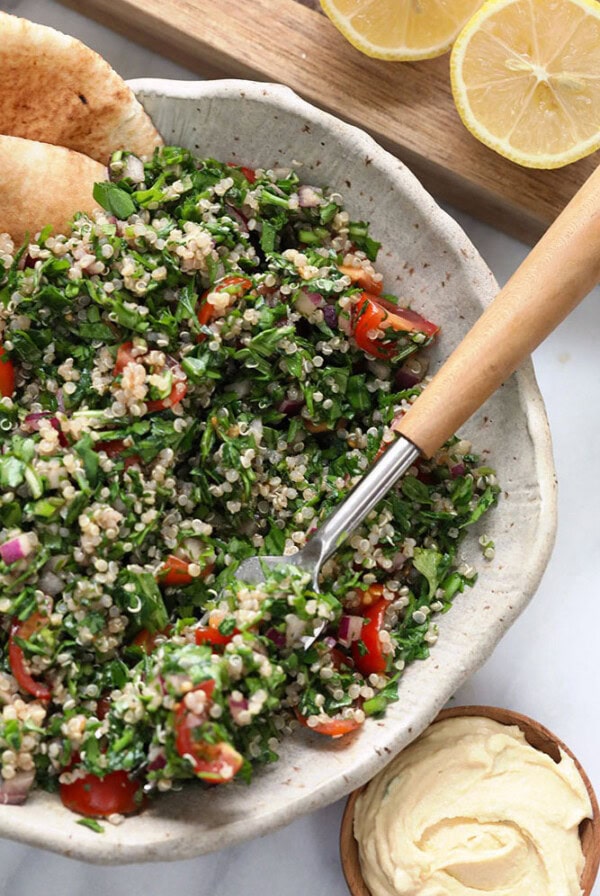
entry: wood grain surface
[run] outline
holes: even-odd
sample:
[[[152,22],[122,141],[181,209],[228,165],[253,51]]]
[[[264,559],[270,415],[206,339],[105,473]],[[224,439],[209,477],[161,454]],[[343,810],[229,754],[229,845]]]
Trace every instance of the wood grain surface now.
[[[597,876],[600,863],[600,816],[597,798],[588,776],[577,759],[570,750],[559,738],[538,722],[528,717],[504,708],[485,706],[461,706],[443,710],[432,724],[450,718],[465,716],[487,717],[501,724],[518,726],[531,746],[547,754],[556,762],[560,762],[560,750],[572,758],[588,792],[592,807],[592,818],[584,820],[579,827],[579,831],[585,863],[580,882],[583,896],[590,896]],[[372,896],[362,877],[359,857],[358,844],[354,837],[353,828],[354,809],[357,798],[366,785],[350,793],[342,820],[340,835],[340,854],[343,871],[351,896]]]
[[[449,79],[449,55],[417,63],[393,63],[367,58],[348,43],[320,11],[316,0],[162,0],[61,0],[66,4],[206,77],[238,77],[285,83],[305,99],[366,131],[408,165],[434,195],[524,241],[535,242],[598,164],[598,154],[556,171],[534,171],[517,166],[480,144],[465,130],[453,105]]]

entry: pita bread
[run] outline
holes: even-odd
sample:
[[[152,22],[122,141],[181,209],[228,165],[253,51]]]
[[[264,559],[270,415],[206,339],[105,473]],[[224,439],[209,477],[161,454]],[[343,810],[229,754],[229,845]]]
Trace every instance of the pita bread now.
[[[99,207],[92,196],[94,182],[107,180],[107,170],[103,165],[84,155],[65,148],[19,138],[0,135],[0,232],[8,232],[17,245],[22,244],[28,231],[30,239],[47,224],[51,224],[56,233],[68,233],[70,220],[76,211],[92,212]]]
[[[128,149],[140,156],[149,156],[162,141],[148,116],[130,89],[102,57],[79,41],[51,28],[0,12],[0,133],[67,147],[106,164],[112,152],[119,149]]]

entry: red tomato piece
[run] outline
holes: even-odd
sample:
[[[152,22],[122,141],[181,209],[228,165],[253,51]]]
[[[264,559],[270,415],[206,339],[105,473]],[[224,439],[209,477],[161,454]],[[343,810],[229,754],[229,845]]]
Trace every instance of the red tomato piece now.
[[[0,344],[0,396],[5,397],[11,397],[15,389],[15,372],[13,363],[6,355],[4,348]]]
[[[27,669],[23,650],[14,639],[17,637],[23,640],[27,640],[40,628],[46,624],[48,618],[36,611],[28,619],[23,622],[16,620],[12,622],[9,638],[9,662],[11,670],[21,689],[27,693],[42,701],[50,701],[52,694],[50,688],[34,679]]]
[[[133,342],[129,341],[120,345],[117,352],[116,360],[114,370],[114,375],[115,377],[121,374],[127,365],[133,362],[136,362],[140,356],[134,356],[132,352],[134,347]]]
[[[231,641],[235,634],[239,633],[236,628],[230,635],[223,635],[216,626],[200,626],[195,629],[195,640],[197,645],[205,644],[209,644],[213,646],[224,646]]]
[[[178,378],[174,380],[170,394],[166,398],[148,401],[147,406],[148,413],[154,413],[168,408],[180,402],[185,396],[187,392],[187,380],[184,378]]]
[[[132,779],[126,771],[118,770],[109,773],[101,778],[91,773],[87,773],[68,784],[60,783],[60,794],[63,805],[72,811],[88,817],[104,817],[114,814],[128,815],[139,811],[142,806],[142,783],[138,780]]]
[[[174,723],[175,733],[175,746],[179,755],[190,761],[196,775],[207,783],[218,784],[230,782],[243,764],[243,758],[234,747],[225,742],[210,743],[196,737],[195,733],[205,720],[212,701],[215,683],[212,679],[200,684],[195,690],[204,690],[208,697],[205,713],[201,716],[193,714],[183,701],[176,706]]]
[[[244,166],[240,166],[233,162],[229,162],[231,163],[227,163],[229,167],[234,167],[239,169],[249,183],[253,184],[256,180],[256,174],[254,169]]]
[[[256,181],[256,174],[254,169],[244,166],[240,166],[240,170],[243,174],[246,179],[252,184]]]
[[[247,293],[252,287],[252,280],[242,276],[232,275],[224,278],[208,290],[203,293],[200,306],[198,310],[198,320],[201,325],[207,325],[212,319],[215,311],[214,306],[207,302],[207,296],[213,292],[226,292],[235,297],[240,297]],[[198,341],[202,341],[206,338],[205,334],[198,334]]]
[[[315,726],[309,726],[305,717],[304,718],[296,707],[295,714],[300,724],[312,731],[319,734],[335,738],[343,736],[352,732],[360,728],[363,723],[359,722],[355,719],[332,719],[329,721],[320,723]]]
[[[158,584],[170,587],[183,587],[190,584],[194,581],[194,577],[190,575],[189,571],[190,561],[185,560],[175,555],[169,555],[163,564],[157,576]],[[200,578],[208,577],[214,568],[214,563],[207,563],[201,571]]]
[[[98,451],[103,451],[112,459],[118,459],[121,454],[127,450],[122,439],[116,439],[114,440],[103,441],[95,443],[94,448]],[[142,463],[141,459],[138,455],[134,454],[126,457],[123,461],[125,470],[133,465]]]
[[[363,626],[360,639],[352,643],[352,653],[356,668],[365,676],[384,673],[387,668],[387,655],[383,653],[379,634],[382,628],[385,614],[389,602],[382,597],[373,604],[365,608],[362,615],[367,620]],[[360,644],[366,648],[366,653],[361,653]]]
[[[190,563],[187,561],[174,555],[169,555],[160,570],[158,579],[160,584],[167,586],[183,587],[192,583],[193,578],[188,571]]]
[[[397,350],[396,343],[374,338],[370,334],[374,331],[390,329],[399,332],[422,332],[431,337],[435,336],[439,331],[439,327],[409,309],[397,309],[394,313],[379,305],[374,296],[366,292],[362,295],[355,312],[354,337],[360,348],[377,358],[388,360],[392,358]]]
[[[370,272],[359,267],[347,266],[339,266],[340,272],[351,279],[352,283],[360,287],[368,293],[374,295],[379,295],[383,287],[383,280],[375,280]]]
[[[132,645],[140,647],[147,655],[152,653],[156,647],[158,636],[169,636],[173,626],[169,625],[164,629],[156,632],[151,632],[147,629],[143,629],[139,631],[132,641]]]

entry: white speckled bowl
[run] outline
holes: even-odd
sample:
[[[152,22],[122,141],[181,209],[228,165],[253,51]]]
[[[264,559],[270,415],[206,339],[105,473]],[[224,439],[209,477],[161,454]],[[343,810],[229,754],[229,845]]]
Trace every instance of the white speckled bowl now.
[[[192,786],[157,800],[148,811],[98,835],[76,824],[76,817],[61,806],[59,798],[36,792],[23,807],[0,807],[0,835],[96,863],[116,863],[181,859],[214,850],[264,833],[339,798],[366,782],[427,726],[464,680],[480,666],[535,592],[550,555],[555,532],[555,479],[548,425],[531,366],[528,362],[463,430],[496,469],[503,491],[500,506],[485,519],[485,530],[498,546],[493,562],[478,561],[481,571],[476,586],[457,598],[451,612],[439,620],[440,637],[429,660],[412,665],[402,680],[399,702],[391,707],[385,720],[368,720],[361,732],[347,741],[333,743],[303,730],[282,745],[280,762],[259,773],[250,787],[235,785],[207,790]],[[300,162],[305,180],[339,188],[353,217],[372,221],[372,234],[384,244],[377,266],[384,272],[386,289],[411,299],[416,309],[443,325],[435,361],[443,359],[467,331],[496,292],[494,278],[461,229],[436,204],[402,163],[380,148],[368,136],[305,103],[285,87],[241,81],[190,82],[139,80],[131,84],[166,140],[218,158],[253,166],[272,166]],[[467,560],[480,557],[476,530],[463,550]]]

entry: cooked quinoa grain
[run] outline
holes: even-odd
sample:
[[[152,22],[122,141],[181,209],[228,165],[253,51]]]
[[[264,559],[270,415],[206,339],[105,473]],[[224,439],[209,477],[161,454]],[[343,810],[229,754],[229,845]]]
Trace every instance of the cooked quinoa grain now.
[[[18,248],[0,234],[0,611],[2,623],[0,686],[0,802],[22,802],[33,785],[59,791],[65,805],[85,815],[104,815],[113,824],[141,806],[144,794],[167,792],[185,778],[218,783],[250,778],[253,767],[276,759],[279,740],[301,724],[318,735],[338,737],[356,730],[397,698],[397,684],[407,663],[425,656],[437,637],[434,614],[445,610],[476,574],[459,556],[462,535],[495,501],[499,490],[492,470],[480,464],[468,443],[453,438],[432,461],[417,464],[324,568],[320,594],[311,593],[305,574],[286,566],[255,586],[236,581],[236,565],[254,552],[292,556],[395,436],[394,422],[418,396],[427,367],[425,349],[439,328],[382,291],[383,282],[374,265],[379,247],[365,223],[351,220],[338,193],[302,184],[293,170],[252,170],[194,158],[185,150],[167,146],[142,167],[123,152],[113,156],[110,181],[95,188],[104,213],[76,216],[70,237],[43,231],[34,243]],[[327,629],[308,650],[303,643],[324,621]],[[495,547],[484,535],[481,550],[490,559]]]

